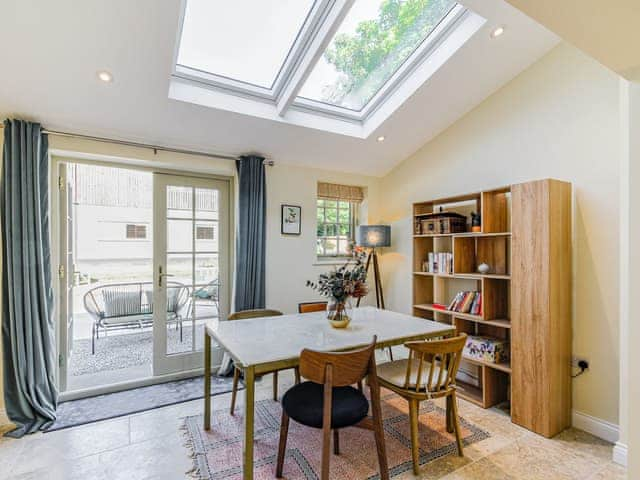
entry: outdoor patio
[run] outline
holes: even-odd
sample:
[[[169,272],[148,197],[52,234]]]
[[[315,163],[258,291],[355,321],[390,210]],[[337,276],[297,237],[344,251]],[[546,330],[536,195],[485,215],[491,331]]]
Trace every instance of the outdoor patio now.
[[[95,352],[92,354],[92,337],[94,330],[94,318],[84,307],[84,296],[98,284],[77,286],[74,290],[74,319],[72,349],[68,368],[67,387],[69,391],[120,383],[152,376],[153,354],[153,333],[151,323],[141,328],[132,324],[130,328],[100,332],[99,338],[95,342]],[[192,318],[192,301],[190,297],[182,312],[182,340],[178,323],[170,323],[167,327],[167,353],[172,354],[203,349],[204,320],[218,317],[217,302],[198,298],[196,302],[196,320]]]

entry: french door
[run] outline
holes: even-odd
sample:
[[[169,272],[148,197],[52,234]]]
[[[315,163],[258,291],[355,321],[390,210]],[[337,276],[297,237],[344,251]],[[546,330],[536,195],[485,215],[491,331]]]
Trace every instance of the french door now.
[[[231,230],[230,213],[230,188],[229,181],[155,173],[153,177],[154,213],[153,255],[154,275],[153,302],[153,372],[156,376],[198,369],[203,366],[203,354],[204,327],[207,322],[215,322],[229,311],[230,286],[229,259]]]
[[[59,234],[59,248],[60,262],[58,266],[59,290],[60,340],[58,358],[60,373],[60,390],[64,392],[67,388],[67,378],[68,360],[72,355],[74,339],[74,317],[73,304],[75,267],[74,260],[74,227],[73,204],[73,185],[69,180],[67,173],[67,164],[60,164],[58,187],[59,191],[58,202],[59,214],[61,218]]]

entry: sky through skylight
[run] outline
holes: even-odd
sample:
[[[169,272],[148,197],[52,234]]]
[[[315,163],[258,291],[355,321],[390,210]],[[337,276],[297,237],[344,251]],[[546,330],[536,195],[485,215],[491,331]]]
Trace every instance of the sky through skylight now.
[[[191,68],[266,88],[272,88],[279,72],[315,1],[309,0],[189,0],[186,7],[177,63]]]

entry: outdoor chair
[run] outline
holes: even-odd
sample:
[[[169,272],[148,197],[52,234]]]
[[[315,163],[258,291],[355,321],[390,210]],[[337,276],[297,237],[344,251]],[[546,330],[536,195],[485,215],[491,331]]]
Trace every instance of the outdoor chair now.
[[[149,327],[153,322],[153,287],[151,282],[141,282],[139,283],[123,283],[102,285],[91,289],[83,297],[85,308],[93,319],[92,334],[92,354],[95,354],[96,341],[99,339],[101,332]],[[167,323],[175,323],[180,332],[180,341],[183,340],[182,324],[183,320],[182,311],[187,305],[190,297],[188,288],[183,284],[176,282],[167,282]]]

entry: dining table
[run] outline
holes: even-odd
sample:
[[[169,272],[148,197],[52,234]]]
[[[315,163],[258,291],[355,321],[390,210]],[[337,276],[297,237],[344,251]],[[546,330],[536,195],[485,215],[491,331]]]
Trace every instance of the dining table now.
[[[226,351],[237,367],[243,371],[245,388],[243,449],[242,470],[244,480],[253,479],[255,378],[267,372],[298,367],[301,351],[306,348],[321,351],[344,351],[367,346],[376,335],[378,348],[384,348],[402,344],[409,341],[422,340],[455,335],[455,327],[444,323],[367,306],[353,309],[350,325],[342,329],[333,328],[328,322],[325,312],[300,313],[271,317],[264,317],[235,321],[207,321],[204,332],[204,430],[211,430],[211,355],[212,343]]]

